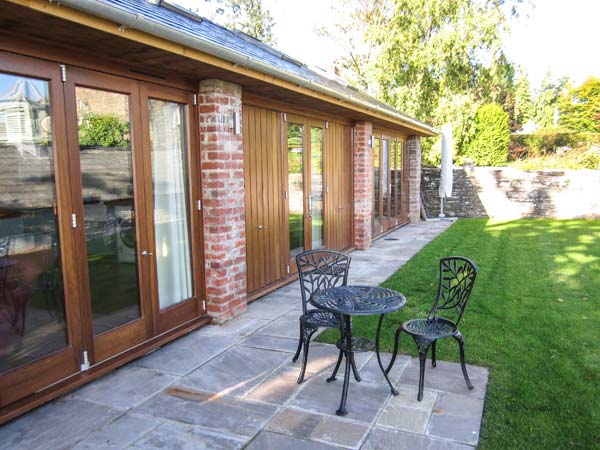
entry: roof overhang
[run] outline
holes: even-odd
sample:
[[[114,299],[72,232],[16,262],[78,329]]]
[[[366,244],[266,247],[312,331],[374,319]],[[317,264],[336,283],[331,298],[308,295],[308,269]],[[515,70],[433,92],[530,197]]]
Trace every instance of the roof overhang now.
[[[433,136],[439,134],[439,130],[417,120],[404,115],[390,107],[383,107],[359,97],[339,92],[329,87],[284,71],[211,42],[195,37],[152,20],[140,14],[135,14],[96,0],[62,0],[58,3],[41,0],[7,0],[11,3],[113,35],[184,57],[230,72],[266,83],[324,102],[355,112],[358,120],[370,119],[377,123],[400,127],[409,133],[424,136]]]

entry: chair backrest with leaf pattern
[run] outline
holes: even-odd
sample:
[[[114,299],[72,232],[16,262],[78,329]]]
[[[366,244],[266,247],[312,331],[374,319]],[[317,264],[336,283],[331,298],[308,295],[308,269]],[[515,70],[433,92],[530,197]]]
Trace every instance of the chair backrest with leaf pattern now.
[[[440,274],[437,298],[429,315],[430,319],[434,319],[439,310],[447,310],[456,312],[457,316],[455,323],[457,326],[463,315],[471,294],[478,270],[476,265],[472,261],[467,258],[458,256],[452,256],[440,259]]]
[[[315,292],[324,289],[346,285],[348,277],[349,268],[351,257],[339,251],[319,249],[304,252],[296,256],[296,261],[298,268],[299,278],[301,289],[303,314],[307,313],[307,303]]]

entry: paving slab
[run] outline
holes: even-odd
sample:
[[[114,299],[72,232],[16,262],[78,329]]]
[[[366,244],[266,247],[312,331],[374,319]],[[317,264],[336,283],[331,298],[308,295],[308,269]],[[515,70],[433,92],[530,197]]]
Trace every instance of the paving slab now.
[[[295,353],[298,345],[298,337],[294,338],[285,338],[272,336],[252,334],[238,343],[244,346],[286,352],[291,353]]]
[[[428,435],[450,439],[473,445],[477,444],[479,437],[479,432],[484,403],[483,399],[472,396],[465,396],[448,393],[443,393],[440,396],[433,410],[427,433]]]
[[[167,345],[140,359],[133,362],[132,365],[136,366],[149,368],[181,376],[185,375],[220,353],[237,342],[238,338],[227,336],[207,335],[197,332],[193,332]]]
[[[179,380],[177,384],[223,395],[230,395],[243,396],[269,376],[290,357],[290,353],[241,346],[235,345],[205,364]]]
[[[424,385],[425,389],[431,389],[483,399],[485,396],[488,374],[487,369],[475,366],[467,365],[467,371],[474,388],[473,390],[469,390],[463,376],[460,364],[442,361],[437,361],[437,367],[433,368],[428,359],[425,371]],[[399,384],[405,386],[418,386],[419,374],[419,362],[418,358],[413,358],[399,380]]]
[[[45,405],[0,427],[0,450],[32,450],[65,449],[71,448],[84,437],[94,431],[103,427],[119,417],[122,413],[106,406],[93,403],[78,399],[71,398],[58,400]]]
[[[290,311],[260,329],[256,334],[280,337],[293,338],[297,338],[299,335],[299,311]]]
[[[339,449],[340,447],[330,445],[322,443],[305,440],[289,436],[266,431],[262,431],[246,448],[248,450],[320,450],[330,450]]]
[[[87,436],[74,447],[73,450],[120,450],[132,444],[161,424],[158,420],[142,416],[138,416],[131,414],[125,414],[106,426],[106,427]]]
[[[369,429],[367,425],[360,424],[355,422],[346,421],[336,418],[290,409],[286,409],[282,411],[267,425],[266,430],[277,432],[294,436],[299,438],[322,442],[328,444],[341,446],[349,448],[357,448],[366,435]]]
[[[417,389],[403,388],[398,388],[399,396],[392,396],[385,406],[377,422],[377,426],[384,426],[420,434],[425,434],[438,394],[433,391],[424,391],[423,399],[419,402],[416,398],[417,394]]]
[[[178,377],[155,370],[128,365],[79,389],[72,396],[108,406],[114,409],[125,411],[135,407],[173,383]]]
[[[229,336],[244,337],[249,335],[259,329],[270,323],[270,320],[246,316],[242,314],[240,317],[235,318],[224,324],[220,325],[213,324],[203,327],[196,332],[202,334],[216,335],[223,336]]]
[[[240,449],[245,445],[248,440],[240,437],[211,431],[196,427],[170,423],[165,423],[152,431],[135,443],[134,448],[146,450],[196,450],[200,449],[223,450],[235,450]]]
[[[306,383],[308,384],[287,404],[293,408],[335,416],[340,403],[342,391],[343,375],[336,380],[329,383],[326,381],[327,376],[323,375],[312,379]],[[390,393],[389,385],[371,383],[364,381],[359,383],[351,378],[347,402],[348,414],[346,418],[369,424],[373,422],[387,400]]]
[[[246,398],[250,399],[279,405],[283,405],[297,393],[302,389],[303,385],[299,385],[297,382],[300,370],[300,366],[293,366],[287,365],[279,369],[247,395]],[[308,373],[305,376],[305,382],[309,381],[313,375]]]
[[[378,427],[374,427],[370,432],[361,449],[364,450],[415,450],[419,449],[428,450],[473,450],[473,447],[458,443],[439,439],[434,439],[427,436],[396,430],[392,430]]]
[[[286,297],[276,297],[269,299],[262,298],[254,301],[248,305],[248,308],[244,315],[250,317],[262,319],[273,320],[292,310],[294,310],[299,302]]]
[[[372,356],[369,358],[364,367],[361,368],[359,372],[362,379],[366,381],[385,383],[385,379],[379,366],[376,355],[372,352]],[[397,383],[410,361],[410,357],[407,355],[397,355],[394,365],[388,375],[389,379],[393,384]],[[392,355],[389,353],[381,353],[381,358],[384,369],[390,361]]]
[[[136,413],[153,417],[167,419],[185,424],[197,426],[207,430],[236,435],[243,437],[251,437],[258,433],[276,413],[278,408],[274,406],[230,397],[222,397],[211,393],[174,388],[159,394],[135,409]]]

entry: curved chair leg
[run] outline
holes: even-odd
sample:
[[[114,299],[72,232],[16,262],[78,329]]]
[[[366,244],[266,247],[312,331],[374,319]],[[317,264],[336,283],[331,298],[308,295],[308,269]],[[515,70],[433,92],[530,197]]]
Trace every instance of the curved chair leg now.
[[[332,374],[326,381],[329,382],[336,380],[336,376],[340,366],[344,354],[343,350],[340,350],[337,362],[336,363],[334,370]]]
[[[355,380],[358,382],[362,381],[357,368],[354,357],[354,355],[352,352],[351,357],[351,365]]]
[[[424,339],[413,335],[413,338],[417,346],[419,353],[420,370],[419,375],[418,401],[422,400],[424,388],[424,380],[426,361],[427,353],[429,348],[434,341],[428,339]]]
[[[307,364],[309,349],[310,340],[316,329],[308,329],[308,332],[305,328],[303,335],[303,359],[302,364],[301,371],[298,378],[297,383],[300,384],[303,382],[305,374]]]
[[[462,335],[459,333],[452,337],[458,342],[459,346],[461,363],[461,366],[464,378],[468,388],[471,390],[474,388],[469,378],[466,367],[464,353],[464,341]]]
[[[303,342],[303,326],[301,321],[300,323],[300,329],[299,340],[297,350],[292,360],[294,362],[296,362],[297,361],[301,351]]]
[[[434,341],[432,344],[432,367],[436,368],[436,342],[438,341]]]
[[[387,367],[384,371],[385,374],[388,375],[395,362],[399,349],[399,340],[401,336],[401,332],[403,331],[401,326],[399,326],[395,334],[394,347],[394,348],[390,362]]]

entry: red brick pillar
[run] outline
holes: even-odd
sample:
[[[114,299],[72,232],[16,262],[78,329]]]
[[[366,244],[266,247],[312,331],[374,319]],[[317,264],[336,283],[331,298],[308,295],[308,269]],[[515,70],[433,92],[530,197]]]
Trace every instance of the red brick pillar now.
[[[247,307],[245,214],[244,169],[244,160],[242,135],[234,134],[234,113],[242,114],[241,93],[241,86],[218,80],[203,80],[199,87],[198,104],[200,131],[200,162],[203,208],[205,265],[206,269],[206,296],[208,312],[216,322],[221,323],[245,311]]]
[[[364,250],[371,246],[371,230],[373,199],[373,149],[370,142],[372,137],[372,124],[369,122],[357,122],[354,128],[353,169],[354,209],[354,245],[359,249]]]
[[[408,146],[409,174],[409,218],[411,222],[420,222],[420,210],[421,202],[420,195],[421,173],[421,148],[420,137],[414,135],[409,137],[407,142]]]

